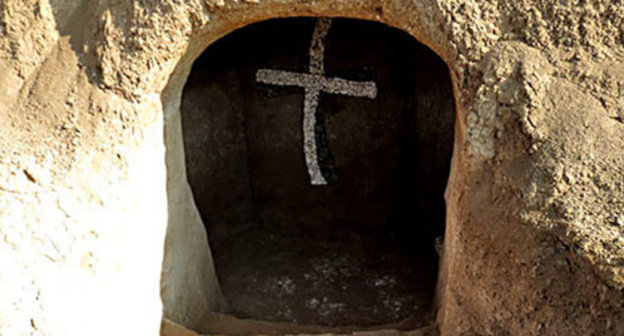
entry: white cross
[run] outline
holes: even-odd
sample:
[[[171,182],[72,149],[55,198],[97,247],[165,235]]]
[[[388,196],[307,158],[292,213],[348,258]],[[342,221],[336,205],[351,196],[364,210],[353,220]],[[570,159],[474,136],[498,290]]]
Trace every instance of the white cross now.
[[[318,106],[320,92],[358,97],[376,98],[377,88],[375,83],[370,81],[362,82],[333,77],[326,77],[324,66],[325,39],[330,28],[332,20],[328,18],[320,18],[315,26],[309,51],[309,73],[300,73],[280,70],[264,69],[258,70],[256,74],[256,80],[261,83],[284,86],[295,86],[304,88],[303,127],[303,149],[311,185],[326,185],[327,181],[323,176],[319,166],[315,133],[315,128],[317,124],[316,113]]]

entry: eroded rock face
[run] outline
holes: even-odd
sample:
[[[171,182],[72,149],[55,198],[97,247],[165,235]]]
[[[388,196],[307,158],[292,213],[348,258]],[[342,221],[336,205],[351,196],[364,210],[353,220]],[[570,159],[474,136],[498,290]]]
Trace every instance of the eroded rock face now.
[[[407,32],[437,52],[451,68],[458,110],[454,155],[447,195],[447,228],[442,269],[438,286],[438,325],[443,335],[472,334],[560,335],[617,334],[624,320],[624,180],[623,39],[624,7],[617,1],[570,2],[536,1],[415,1],[331,0],[302,2],[289,0],[230,1],[133,1],[7,0],[0,2],[0,200],[0,334],[13,335],[156,335],[161,319],[160,279],[166,231],[181,217],[193,219],[189,213],[178,214],[167,206],[164,124],[166,137],[174,136],[181,91],[192,61],[215,39],[242,26],[265,19],[292,16],[340,16],[384,22]],[[197,322],[199,311],[184,311],[187,305],[210,306],[217,298],[188,295],[202,302],[188,303],[173,294],[167,313],[189,326]],[[207,256],[207,246],[179,246],[166,250],[167,258],[192,266],[200,260],[181,253],[184,248],[202,248]],[[175,191],[169,188],[169,203],[183,198],[183,178]],[[183,162],[168,162],[168,171],[183,171]],[[198,293],[213,291],[197,284],[186,289]],[[163,290],[181,287],[183,283],[173,279]],[[210,269],[205,269],[202,276],[210,278]]]

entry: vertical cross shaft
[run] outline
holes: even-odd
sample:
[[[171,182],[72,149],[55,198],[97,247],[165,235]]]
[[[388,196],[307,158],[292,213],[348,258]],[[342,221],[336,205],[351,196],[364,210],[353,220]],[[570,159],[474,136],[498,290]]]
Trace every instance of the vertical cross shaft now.
[[[319,86],[306,87],[304,91],[303,125],[303,138],[305,158],[311,185],[326,185],[327,181],[323,175],[319,165],[318,152],[315,129],[318,122],[316,116],[318,106],[321,87]],[[331,19],[327,18],[320,18],[315,26],[309,52],[309,73],[322,76],[324,72],[325,39],[331,25]]]

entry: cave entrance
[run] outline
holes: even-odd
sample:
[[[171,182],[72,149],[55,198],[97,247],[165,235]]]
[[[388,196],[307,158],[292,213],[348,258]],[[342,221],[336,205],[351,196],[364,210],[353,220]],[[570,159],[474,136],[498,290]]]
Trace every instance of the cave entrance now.
[[[293,18],[264,21],[235,31],[211,45],[195,62],[182,95],[182,124],[188,181],[207,231],[218,277],[228,306],[227,313],[240,318],[305,325],[370,327],[409,321],[416,323],[429,316],[439,266],[435,245],[444,233],[445,205],[443,197],[449,173],[453,143],[455,111],[448,68],[438,56],[406,33],[378,23],[346,19]]]

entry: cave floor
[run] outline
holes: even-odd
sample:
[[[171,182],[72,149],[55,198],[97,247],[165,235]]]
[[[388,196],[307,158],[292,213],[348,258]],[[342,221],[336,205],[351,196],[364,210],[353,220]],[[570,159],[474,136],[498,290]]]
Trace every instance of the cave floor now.
[[[330,327],[347,326],[363,328],[409,321],[411,327],[424,324],[426,319],[430,319],[430,305],[434,288],[437,259],[431,257],[407,256],[378,235],[364,236],[348,231],[326,236],[275,228],[257,227],[219,244],[215,249],[215,261],[224,295],[229,305],[229,313],[238,318]]]

